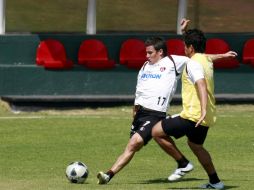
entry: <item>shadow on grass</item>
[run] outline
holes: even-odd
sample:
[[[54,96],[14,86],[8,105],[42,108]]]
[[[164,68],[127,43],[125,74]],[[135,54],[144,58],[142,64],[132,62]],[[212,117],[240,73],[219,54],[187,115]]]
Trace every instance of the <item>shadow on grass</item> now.
[[[226,190],[229,189],[238,188],[240,186],[228,186],[226,185],[224,189]]]
[[[164,183],[170,183],[168,184],[177,183],[191,181],[198,181],[203,180],[205,179],[191,178],[185,178],[180,180],[182,181],[170,182],[169,182],[167,178],[157,178],[159,179],[154,179],[142,181],[141,183],[144,184],[149,184]]]
[[[176,188],[172,187],[174,188],[171,187],[167,190],[199,190],[203,188],[197,187],[190,187]],[[225,186],[224,190],[233,189],[233,188],[237,188],[240,186]]]
[[[170,182],[165,178],[156,178],[158,179],[154,179],[142,181],[137,184],[159,184],[163,183],[167,184],[166,183],[170,185],[171,186],[173,185],[171,184],[177,183],[181,183],[191,181],[202,181],[206,179],[194,178],[185,178],[179,181],[174,182]],[[192,190],[202,189],[199,187],[185,187],[181,188],[177,187],[178,188],[174,187],[176,188],[172,187],[170,187],[169,190],[171,189],[172,190],[185,190],[183,189],[189,190],[194,189]],[[233,186],[225,185],[225,190],[230,189],[238,188],[240,186]]]

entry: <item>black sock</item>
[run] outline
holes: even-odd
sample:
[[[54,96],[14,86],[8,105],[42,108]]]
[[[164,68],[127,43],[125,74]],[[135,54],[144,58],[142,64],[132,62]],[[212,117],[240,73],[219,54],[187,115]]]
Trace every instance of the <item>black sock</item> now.
[[[208,175],[209,177],[209,181],[212,185],[213,184],[220,182],[220,178],[219,180],[218,176],[216,172],[213,174]]]
[[[184,168],[188,165],[189,161],[183,156],[181,159],[177,160],[178,166],[178,168]]]
[[[113,178],[114,174],[115,175],[113,171],[111,170],[110,170],[106,172],[107,176],[108,174],[110,179]]]

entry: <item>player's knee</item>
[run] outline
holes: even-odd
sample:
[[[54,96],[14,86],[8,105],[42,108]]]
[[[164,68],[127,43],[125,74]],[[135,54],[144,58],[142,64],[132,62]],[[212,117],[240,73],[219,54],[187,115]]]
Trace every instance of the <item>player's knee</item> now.
[[[132,139],[130,141],[128,146],[129,150],[134,152],[138,151],[143,147],[144,143],[144,142],[140,135],[136,133],[137,134],[133,135]]]
[[[190,141],[188,141],[188,145],[191,149],[191,150],[195,152],[199,152],[199,151],[203,150],[203,145],[196,144]]]
[[[161,137],[154,136],[153,139],[159,144],[161,144],[162,139],[161,138]]]
[[[132,152],[136,152],[140,150],[143,146],[143,143],[139,142],[135,142],[134,144],[134,142],[129,145],[129,150]]]

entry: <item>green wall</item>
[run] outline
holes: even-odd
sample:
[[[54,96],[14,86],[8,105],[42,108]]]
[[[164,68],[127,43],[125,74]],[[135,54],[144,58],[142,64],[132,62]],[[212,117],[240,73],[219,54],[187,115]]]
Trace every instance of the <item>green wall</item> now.
[[[72,34],[52,34],[44,33],[42,34],[12,34],[0,36],[0,96],[23,96],[27,97],[46,96],[58,97],[63,96],[73,97],[84,96],[98,97],[103,96],[118,96],[123,97],[125,96],[132,97],[135,91],[136,79],[138,71],[129,69],[124,66],[117,64],[116,68],[109,70],[100,71],[90,70],[77,64],[77,57],[79,46],[82,40],[94,38],[102,40],[106,45],[109,51],[109,56],[118,63],[120,46],[123,41],[129,38],[138,38],[144,40],[148,37],[156,35],[162,36],[166,39],[173,38],[180,38],[181,36],[170,34],[155,34],[151,33],[137,34],[102,34],[98,35]],[[254,68],[248,65],[241,65],[238,69],[233,69],[215,70],[215,80],[216,86],[215,90],[216,94],[253,94],[254,90]],[[70,70],[52,71],[36,66],[35,59],[36,49],[40,41],[49,38],[58,39],[64,44],[68,57],[75,62],[74,68]],[[250,38],[254,38],[254,34],[250,33],[242,34],[207,34],[207,38],[217,37],[225,39],[230,44],[232,49],[238,52],[238,58],[241,62],[242,51],[243,45],[246,40]],[[180,95],[180,85],[176,93]]]

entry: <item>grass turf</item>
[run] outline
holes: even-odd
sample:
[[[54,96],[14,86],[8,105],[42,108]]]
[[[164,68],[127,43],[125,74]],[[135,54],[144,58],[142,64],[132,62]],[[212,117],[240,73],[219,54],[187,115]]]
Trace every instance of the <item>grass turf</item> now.
[[[181,182],[169,183],[166,179],[169,173],[173,171],[177,164],[163,152],[153,140],[136,155],[129,165],[116,175],[108,185],[104,186],[97,185],[96,175],[98,171],[108,169],[123,150],[128,140],[131,117],[131,106],[122,107],[59,111],[22,112],[18,114],[11,113],[5,106],[1,106],[0,113],[0,189],[16,190],[49,189],[55,190],[72,189],[140,189],[196,189],[201,184],[207,182],[207,177],[197,160],[186,145],[186,138],[175,141],[179,147],[195,165],[195,170],[186,176]],[[253,163],[254,152],[253,129],[254,105],[218,105],[218,118],[216,126],[209,131],[205,146],[210,151],[219,175],[224,182],[227,189],[236,189],[251,190],[254,184]],[[86,183],[81,185],[69,183],[65,177],[65,167],[74,160],[80,160],[88,165],[90,173]],[[177,106],[172,106],[171,113],[177,113],[181,108]]]

